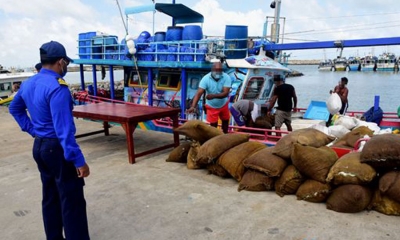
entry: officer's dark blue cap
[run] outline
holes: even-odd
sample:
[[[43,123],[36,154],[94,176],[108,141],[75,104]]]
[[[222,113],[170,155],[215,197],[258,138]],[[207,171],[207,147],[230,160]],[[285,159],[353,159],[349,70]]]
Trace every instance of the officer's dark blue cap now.
[[[56,41],[49,41],[51,42],[44,43],[40,48],[40,55],[41,61],[45,60],[57,60],[62,58],[69,61],[69,62],[73,62],[73,60],[66,55],[66,51],[63,45]]]

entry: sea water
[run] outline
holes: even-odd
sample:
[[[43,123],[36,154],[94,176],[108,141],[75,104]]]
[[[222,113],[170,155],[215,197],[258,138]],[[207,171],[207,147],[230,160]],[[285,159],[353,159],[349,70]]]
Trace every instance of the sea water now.
[[[400,73],[386,72],[341,72],[319,71],[316,65],[288,65],[289,68],[303,73],[305,75],[298,77],[293,77],[287,78],[286,82],[293,85],[295,88],[298,99],[298,108],[307,108],[311,101],[322,101],[326,102],[329,96],[329,91],[333,89],[338,83],[342,77],[347,77],[349,81],[348,85],[349,93],[348,97],[349,101],[349,110],[366,112],[365,111],[374,106],[375,95],[380,97],[380,106],[384,112],[397,112],[397,109],[400,104]],[[69,84],[80,84],[80,72],[69,72],[65,78]],[[105,79],[101,81],[101,72],[97,71],[97,80],[98,84],[109,81],[109,72],[107,71]],[[123,79],[123,70],[115,70],[114,75],[115,82]],[[85,82],[93,82],[92,72],[84,72],[84,76]]]

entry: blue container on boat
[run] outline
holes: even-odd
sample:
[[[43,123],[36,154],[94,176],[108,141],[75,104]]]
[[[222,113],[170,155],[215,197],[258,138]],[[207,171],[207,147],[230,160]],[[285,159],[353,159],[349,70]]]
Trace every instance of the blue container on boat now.
[[[208,49],[206,48],[208,47],[201,47],[198,49],[196,49],[196,59],[194,60],[199,61],[205,61],[205,54],[206,54]]]
[[[179,26],[170,26],[167,31],[166,34],[166,41],[181,41],[182,39],[182,37],[183,27]]]
[[[182,34],[182,40],[201,40],[203,37],[202,29],[200,26],[196,25],[188,25],[184,27]],[[189,46],[193,48],[200,47],[193,44],[184,44],[185,46]]]
[[[167,57],[167,61],[176,61],[177,59],[177,55],[176,53],[178,49],[179,48],[171,46],[169,47],[168,48],[168,52],[173,54],[168,54]]]
[[[248,26],[232,25],[226,25],[225,34],[225,56],[229,59],[236,59],[245,58],[247,53],[247,44],[248,30]],[[242,50],[237,50],[239,49],[244,49]]]
[[[149,54],[143,54],[143,58],[141,58],[145,61],[154,61],[154,49],[150,47],[146,48],[143,52],[147,53]]]
[[[86,51],[86,33],[80,33],[78,37],[79,56],[81,59],[85,59],[87,58]]]
[[[135,43],[137,50],[145,50],[148,46],[148,44],[142,44],[145,43],[149,43],[150,41],[150,39],[149,39],[151,36],[149,32],[145,31],[143,31],[136,40]]]
[[[161,42],[165,41],[166,35],[166,33],[164,32],[156,32],[154,35],[154,42]]]
[[[168,54],[164,54],[162,53],[167,53],[168,51],[168,49],[162,49],[157,51],[161,53],[162,54],[158,54],[158,61],[167,61]]]
[[[157,42],[157,44],[151,44],[152,47],[158,51],[156,52],[160,52],[160,50],[162,50],[166,48],[164,44],[159,44],[159,42],[163,42],[165,41],[166,33],[164,32],[156,32],[154,36],[153,37],[153,42]]]

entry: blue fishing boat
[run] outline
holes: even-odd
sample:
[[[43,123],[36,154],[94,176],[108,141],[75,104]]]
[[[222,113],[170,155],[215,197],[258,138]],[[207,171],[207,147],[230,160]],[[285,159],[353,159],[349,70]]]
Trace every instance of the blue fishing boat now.
[[[213,62],[218,61],[222,62],[224,71],[230,76],[233,81],[230,96],[230,103],[243,99],[254,101],[258,107],[258,115],[265,114],[267,107],[266,103],[273,93],[274,86],[273,75],[286,75],[292,71],[273,59],[279,59],[279,54],[283,50],[296,50],[301,49],[349,47],[385,44],[400,44],[400,38],[338,41],[279,44],[270,41],[264,37],[258,37],[249,36],[247,26],[243,25],[225,25],[225,36],[210,37],[203,34],[201,25],[204,21],[203,15],[182,4],[156,4],[125,9],[126,15],[157,11],[172,17],[172,24],[163,31],[152,34],[145,29],[137,36],[133,36],[127,33],[125,38],[119,41],[116,36],[95,32],[81,33],[78,37],[79,59],[75,59],[74,63],[80,65],[81,77],[81,95],[76,98],[83,99],[98,98],[100,94],[97,88],[96,66],[108,67],[110,82],[110,100],[116,100],[113,71],[115,67],[122,67],[124,72],[124,87],[123,102],[153,106],[180,108],[180,117],[183,121],[188,118],[186,111],[197,90],[201,78],[210,71]],[[172,123],[164,118],[141,123],[137,127],[168,132],[172,132]],[[83,72],[85,65],[91,65],[93,70],[93,90],[90,96],[87,91]],[[257,136],[265,137],[261,140],[268,143],[276,141],[270,133],[274,130],[264,129]],[[205,119],[202,102],[199,100],[198,115],[189,118]],[[232,121],[231,130],[239,131],[245,128],[234,126]],[[342,71],[346,68],[347,61],[344,61]]]

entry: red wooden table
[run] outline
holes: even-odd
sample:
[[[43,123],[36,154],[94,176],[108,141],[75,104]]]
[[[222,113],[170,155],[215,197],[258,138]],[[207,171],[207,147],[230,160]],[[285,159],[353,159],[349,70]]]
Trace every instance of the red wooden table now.
[[[106,136],[109,135],[109,126],[108,122],[113,122],[120,123],[125,131],[127,140],[127,144],[129,159],[129,163],[135,163],[135,158],[166,149],[179,146],[179,134],[173,132],[174,143],[155,148],[141,153],[135,153],[134,146],[134,139],[133,134],[139,122],[162,118],[169,117],[173,120],[173,128],[178,127],[178,114],[181,110],[174,108],[168,108],[154,107],[135,104],[131,104],[109,103],[104,102],[100,103],[95,103],[84,105],[75,106],[72,114],[76,117],[103,121],[104,130],[78,135],[76,136],[77,138],[104,132]]]

